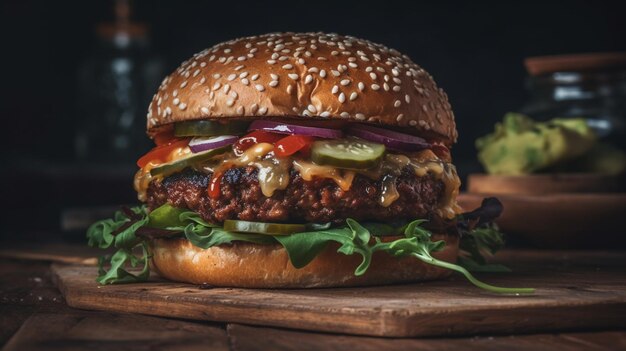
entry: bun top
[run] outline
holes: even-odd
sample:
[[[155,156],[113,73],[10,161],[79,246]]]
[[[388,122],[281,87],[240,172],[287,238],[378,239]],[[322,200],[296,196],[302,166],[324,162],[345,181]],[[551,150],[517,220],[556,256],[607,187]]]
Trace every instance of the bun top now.
[[[316,33],[273,33],[237,39],[218,44],[196,54],[163,80],[149,107],[147,118],[148,133],[154,132],[161,126],[180,121],[200,119],[252,119],[277,117],[303,119],[326,119],[377,124],[440,140],[449,145],[457,140],[456,126],[447,96],[428,73],[396,50],[362,39],[334,34]]]

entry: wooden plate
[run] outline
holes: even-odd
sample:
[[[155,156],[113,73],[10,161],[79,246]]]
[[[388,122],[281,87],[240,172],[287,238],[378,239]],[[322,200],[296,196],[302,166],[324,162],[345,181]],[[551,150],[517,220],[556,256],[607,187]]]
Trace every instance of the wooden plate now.
[[[583,173],[575,174],[555,174],[542,174],[511,176],[503,175],[471,174],[468,178],[468,192],[480,194],[512,194],[535,195],[566,193],[601,193],[612,192],[623,190],[623,179],[613,176]]]
[[[478,207],[485,196],[497,196],[504,205],[504,211],[501,217],[497,222],[503,232],[520,237],[537,246],[543,248],[623,248],[626,243],[625,225],[626,205],[626,193],[573,193],[534,195],[502,194],[484,193],[480,194],[464,193],[459,196],[459,204],[466,209],[472,209]]]

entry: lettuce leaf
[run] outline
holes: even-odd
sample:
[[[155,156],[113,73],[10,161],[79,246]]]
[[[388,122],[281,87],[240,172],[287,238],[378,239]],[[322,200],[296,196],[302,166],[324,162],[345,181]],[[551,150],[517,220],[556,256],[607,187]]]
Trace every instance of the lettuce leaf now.
[[[227,245],[237,241],[259,244],[279,243],[286,249],[293,267],[302,268],[308,264],[331,243],[339,244],[337,252],[347,255],[359,254],[362,260],[353,273],[357,276],[363,275],[369,267],[374,253],[380,251],[396,256],[412,256],[426,263],[461,273],[473,284],[488,291],[499,293],[532,293],[534,289],[496,287],[481,282],[471,275],[468,269],[479,271],[485,266],[490,271],[503,271],[502,267],[486,264],[483,253],[493,254],[503,243],[500,233],[490,223],[489,219],[499,214],[497,207],[501,203],[489,199],[481,208],[463,215],[458,220],[463,236],[460,263],[467,264],[467,268],[436,259],[430,254],[444,249],[445,241],[431,241],[431,232],[422,227],[426,220],[415,220],[400,228],[395,228],[386,224],[367,223],[363,225],[352,219],[347,219],[344,226],[334,228],[327,224],[307,225],[307,232],[276,236],[257,234],[229,232],[218,226],[204,221],[197,213],[176,208],[166,204],[148,214],[144,206],[117,212],[112,219],[106,219],[93,224],[87,231],[88,245],[105,249],[112,246],[118,249],[110,258],[106,256],[101,259],[97,281],[101,284],[128,283],[147,280],[149,274],[149,255],[147,241],[155,237],[184,237],[196,246],[205,249],[219,245]],[[371,234],[370,230],[387,234],[401,235],[405,237],[389,242],[382,242],[380,238]],[[135,274],[127,270],[142,265],[142,269]],[[142,253],[140,258],[132,253],[140,248]]]

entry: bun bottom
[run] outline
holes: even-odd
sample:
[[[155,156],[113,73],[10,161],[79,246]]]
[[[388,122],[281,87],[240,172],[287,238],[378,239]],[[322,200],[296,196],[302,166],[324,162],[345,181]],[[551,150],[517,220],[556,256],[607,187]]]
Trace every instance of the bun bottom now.
[[[451,271],[430,265],[411,257],[395,257],[383,252],[374,253],[370,267],[364,275],[356,277],[354,271],[361,261],[361,255],[346,255],[336,252],[339,246],[330,244],[311,262],[299,270],[291,264],[286,251],[280,244],[264,245],[242,242],[205,249],[194,246],[184,238],[176,239],[155,239],[149,244],[152,255],[152,268],[162,277],[174,281],[223,287],[260,288],[292,288],[337,287],[376,285],[440,279],[450,275]],[[436,258],[449,262],[455,262],[458,254],[459,237],[443,235],[433,235],[432,241],[444,240],[446,244],[444,250],[432,254]]]

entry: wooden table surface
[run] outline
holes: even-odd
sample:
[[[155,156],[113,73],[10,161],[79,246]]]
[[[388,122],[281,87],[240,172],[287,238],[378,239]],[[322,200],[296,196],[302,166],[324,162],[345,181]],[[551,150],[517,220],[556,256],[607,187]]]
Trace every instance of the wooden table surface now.
[[[5,350],[194,350],[384,350],[507,350],[626,350],[626,328],[613,330],[587,330],[534,334],[502,335],[483,335],[468,337],[422,338],[384,338],[331,334],[237,324],[203,322],[120,313],[86,311],[69,308],[51,280],[50,262],[41,260],[57,260],[53,257],[24,257],[29,259],[8,258],[0,253],[0,301],[0,346]],[[584,255],[579,255],[580,264],[592,265],[599,255]],[[81,256],[90,256],[79,251],[67,250],[80,261]],[[530,253],[508,252],[513,257]],[[555,255],[570,256],[566,251]]]

